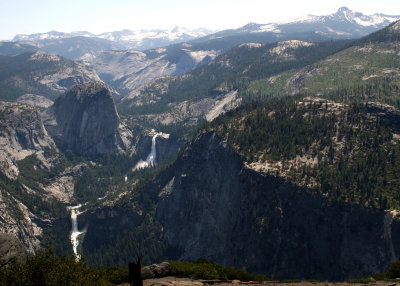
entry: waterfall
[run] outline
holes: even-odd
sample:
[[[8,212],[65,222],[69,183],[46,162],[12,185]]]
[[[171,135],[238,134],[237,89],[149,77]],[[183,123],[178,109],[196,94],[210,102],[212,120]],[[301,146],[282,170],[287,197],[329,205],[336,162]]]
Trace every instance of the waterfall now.
[[[153,135],[152,140],[151,150],[145,161],[141,160],[137,163],[133,169],[133,171],[140,169],[141,169],[156,165],[155,164],[156,158],[156,139],[159,135],[159,133],[155,133],[157,134]]]
[[[77,219],[79,214],[78,209],[82,206],[80,205],[74,207],[70,207],[71,213],[71,220],[72,226],[70,238],[73,249],[74,254],[76,258],[76,260],[80,260],[81,257],[79,253],[78,252],[79,241],[79,237],[84,231],[83,232],[79,231],[78,227],[78,223]]]
[[[155,134],[152,138],[151,152],[149,154],[146,160],[146,162],[148,165],[149,166],[154,164],[156,159],[156,139],[158,135],[159,134]]]

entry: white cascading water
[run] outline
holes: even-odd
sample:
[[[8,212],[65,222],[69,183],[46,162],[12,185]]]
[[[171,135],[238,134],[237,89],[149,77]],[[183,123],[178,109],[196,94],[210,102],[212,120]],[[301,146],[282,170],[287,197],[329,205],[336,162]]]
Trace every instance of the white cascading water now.
[[[70,238],[76,260],[80,260],[81,256],[78,251],[79,241],[79,236],[85,232],[85,230],[79,231],[77,218],[80,213],[79,210],[82,205],[79,205],[69,208],[71,211],[71,216],[72,228]],[[134,170],[140,169],[155,165],[156,157],[156,138],[163,133],[156,133],[152,138],[151,150],[145,161],[140,160],[133,169]],[[98,198],[99,201],[106,197],[101,197],[103,198]],[[128,178],[126,175],[125,180],[126,182]]]
[[[80,214],[78,210],[81,206],[82,205],[77,205],[79,206],[72,207],[70,208],[71,212],[71,218],[72,228],[70,238],[73,249],[74,254],[76,258],[76,260],[80,260],[81,257],[79,253],[78,254],[79,239],[78,239],[81,234],[85,232],[83,231],[79,231],[78,227],[78,223],[77,219],[79,214]]]
[[[153,134],[152,141],[151,150],[145,161],[141,160],[137,163],[133,169],[134,171],[140,169],[141,169],[156,165],[155,164],[156,158],[156,139],[159,135],[157,132],[154,136]]]

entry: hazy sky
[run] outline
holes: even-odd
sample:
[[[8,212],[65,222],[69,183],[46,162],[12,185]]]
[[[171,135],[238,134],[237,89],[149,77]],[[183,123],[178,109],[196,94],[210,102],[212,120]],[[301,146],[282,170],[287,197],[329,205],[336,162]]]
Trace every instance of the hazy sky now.
[[[28,34],[46,32],[53,30],[64,32],[79,31],[85,30],[94,33],[98,33],[126,29],[133,29],[170,28],[176,25],[192,29],[202,27],[214,30],[237,28],[250,22],[265,23],[288,20],[300,17],[307,14],[322,15],[333,14],[340,6],[346,6],[351,9],[365,14],[382,13],[393,15],[400,15],[400,0],[330,0],[326,1],[316,0],[198,0],[78,0],[0,0],[0,40],[7,40],[18,34]]]

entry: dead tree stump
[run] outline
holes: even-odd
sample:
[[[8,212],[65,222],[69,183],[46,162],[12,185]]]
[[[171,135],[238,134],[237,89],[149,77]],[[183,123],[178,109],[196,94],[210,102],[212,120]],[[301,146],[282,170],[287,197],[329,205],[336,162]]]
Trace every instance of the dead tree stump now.
[[[133,262],[130,262],[129,265],[129,281],[130,285],[135,286],[143,286],[143,281],[141,273],[141,267],[140,258],[138,258],[137,263]]]

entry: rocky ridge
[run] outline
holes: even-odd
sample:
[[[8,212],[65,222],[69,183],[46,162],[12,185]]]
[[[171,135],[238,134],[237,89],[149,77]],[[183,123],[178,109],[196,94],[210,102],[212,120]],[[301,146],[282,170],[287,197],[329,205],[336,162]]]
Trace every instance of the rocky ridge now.
[[[100,80],[96,72],[86,64],[79,62],[75,62],[53,54],[46,53],[42,51],[33,52],[1,57],[0,62],[0,89],[1,93],[0,100],[13,101],[25,94],[36,94],[53,100],[58,95],[66,90],[73,85],[90,81],[98,81]]]
[[[171,29],[136,30],[130,30],[126,29],[121,31],[117,31],[107,32],[95,35],[95,34],[85,31],[79,31],[68,33],[53,31],[45,33],[29,34],[31,35],[21,34],[17,35],[12,39],[15,41],[31,42],[35,43],[43,48],[46,48],[46,44],[56,44],[56,42],[80,37],[82,38],[104,40],[105,44],[121,48],[143,50],[165,46],[176,43],[190,40],[210,34],[212,31],[200,28],[200,29],[191,30],[181,27],[175,27]]]
[[[56,70],[52,72],[39,72],[33,75],[33,79],[41,84],[42,84],[53,90],[58,91],[66,91],[70,87],[76,84],[82,83],[90,81],[100,81],[100,79],[95,71],[90,67],[80,62],[71,62],[70,64],[65,66],[64,69]],[[62,58],[59,56],[40,51],[38,51],[30,56],[29,61],[33,62],[37,65],[41,65],[52,64],[56,66],[62,64]]]
[[[90,63],[99,74],[102,80],[115,87],[119,90],[128,94],[136,90],[155,79],[172,75],[179,75],[190,71],[194,69],[198,66],[206,63],[215,58],[221,52],[214,50],[201,50],[191,49],[189,45],[182,48],[176,47],[159,48],[142,52],[134,50],[122,51],[104,51],[92,61]]]

